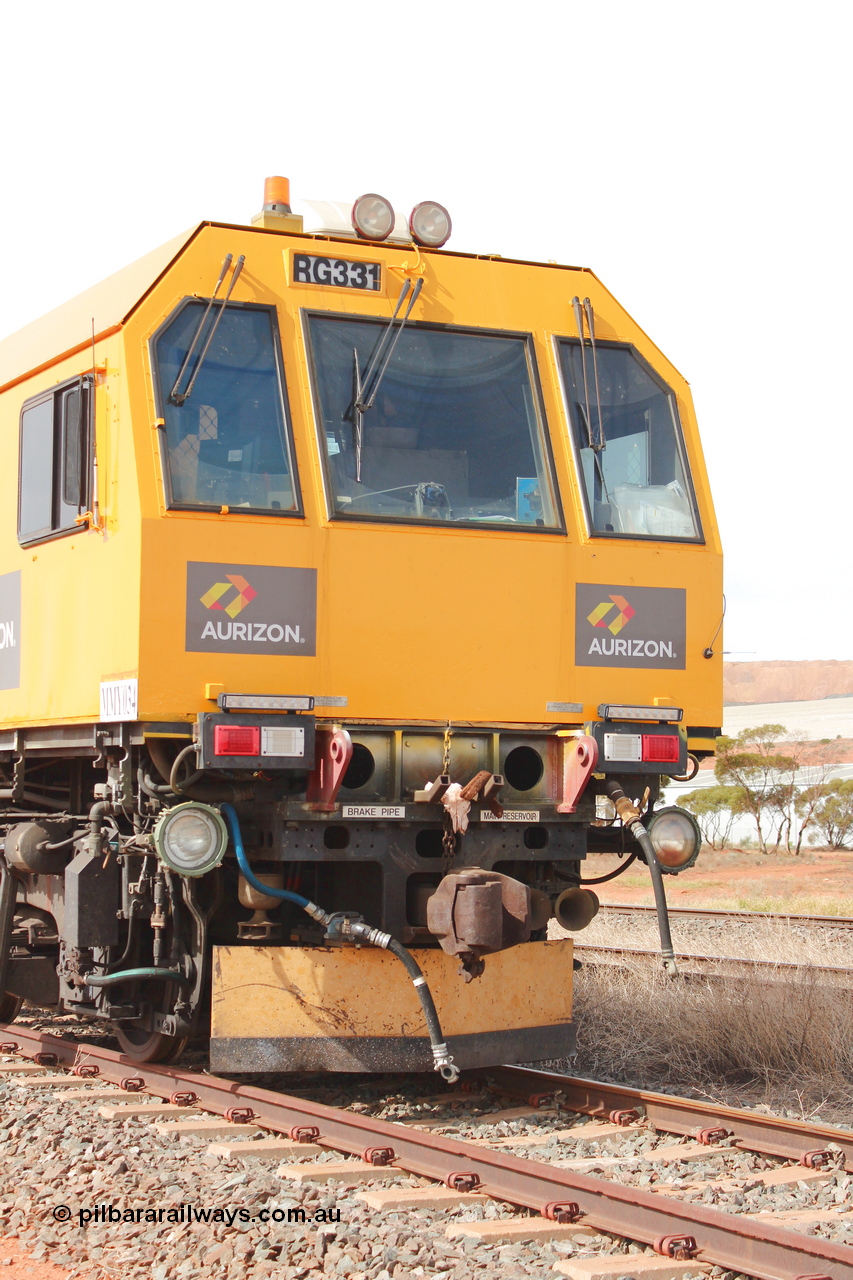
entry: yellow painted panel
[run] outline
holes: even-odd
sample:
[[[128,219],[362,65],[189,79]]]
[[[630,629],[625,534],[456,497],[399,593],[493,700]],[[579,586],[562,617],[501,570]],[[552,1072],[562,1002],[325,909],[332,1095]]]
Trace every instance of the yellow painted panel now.
[[[158,279],[156,265],[121,275],[130,290],[102,286],[103,316],[125,327],[98,346],[97,437],[104,534],[84,533],[25,550],[18,547],[12,514],[0,534],[0,573],[22,570],[22,688],[0,693],[0,723],[21,724],[93,719],[101,679],[138,675],[141,720],[189,720],[210,707],[206,685],[247,693],[303,693],[347,698],[345,719],[540,723],[594,718],[599,702],[648,703],[661,696],[685,708],[686,724],[718,726],[722,708],[722,659],[702,657],[720,622],[722,578],[720,546],[688,384],[590,271],[350,242],[323,251],[384,262],[387,289],[377,294],[289,285],[282,250],[318,251],[312,237],[209,224],[158,252],[182,250]],[[389,318],[406,269],[422,271],[425,283],[412,320],[530,333],[566,525],[565,533],[353,523],[329,519],[302,327],[306,307]],[[184,296],[209,296],[226,253],[246,254],[246,266],[235,288],[234,300],[276,307],[305,518],[166,511],[147,342]],[[571,298],[590,296],[600,337],[632,343],[676,392],[706,540],[705,546],[589,539],[554,351],[554,338],[575,333]],[[315,657],[201,653],[185,651],[186,565],[190,560],[315,568],[318,575],[317,650]],[[684,671],[574,666],[574,595],[576,582],[683,588],[687,593],[687,651]],[[0,399],[0,475],[16,477],[19,410],[23,399],[91,366],[82,351],[5,392]],[[46,318],[38,337],[39,354],[81,337]],[[548,713],[549,701],[584,705],[584,713]],[[12,362],[19,369],[38,357],[33,353]],[[135,289],[136,306],[122,310]]]
[[[372,948],[230,947],[214,947],[212,1007],[212,1035],[214,1039],[266,1037],[392,1037],[425,1035],[425,1025],[418,997],[402,964],[387,952]],[[449,1037],[571,1022],[573,945],[570,939],[523,944],[487,957],[483,976],[467,984],[459,974],[460,963],[440,950],[420,949],[414,952],[432,991],[444,1034]]]

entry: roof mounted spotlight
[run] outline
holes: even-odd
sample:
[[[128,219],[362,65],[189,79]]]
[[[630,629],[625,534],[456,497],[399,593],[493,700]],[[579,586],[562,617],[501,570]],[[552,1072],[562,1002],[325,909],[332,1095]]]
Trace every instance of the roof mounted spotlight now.
[[[357,234],[362,238],[374,241],[381,241],[386,239],[394,228],[395,220],[395,212],[389,201],[375,193],[368,193],[359,197],[354,203],[351,214],[352,224]]]
[[[443,246],[451,235],[452,225],[450,215],[444,206],[434,201],[423,201],[415,206],[409,217],[409,229],[413,239],[417,244],[425,247],[436,248]]]

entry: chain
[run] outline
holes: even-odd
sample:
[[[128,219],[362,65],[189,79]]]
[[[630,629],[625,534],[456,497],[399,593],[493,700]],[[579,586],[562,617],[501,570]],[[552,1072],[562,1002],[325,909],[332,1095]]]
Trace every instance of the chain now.
[[[443,874],[447,875],[457,853],[457,839],[449,811],[445,810],[444,815],[442,843],[442,854]],[[444,733],[442,773],[447,776],[450,772],[450,756],[452,736],[453,732],[451,723],[449,720]]]

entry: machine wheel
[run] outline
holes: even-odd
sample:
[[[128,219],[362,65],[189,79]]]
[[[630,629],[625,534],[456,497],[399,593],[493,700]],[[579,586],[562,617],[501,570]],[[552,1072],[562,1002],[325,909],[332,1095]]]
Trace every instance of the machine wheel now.
[[[12,1023],[17,1017],[23,1005],[23,997],[19,997],[11,993],[6,992],[0,1001],[0,1023]]]
[[[188,1037],[176,1037],[131,1026],[116,1026],[114,1030],[123,1054],[137,1063],[168,1063],[178,1059],[188,1043]]]

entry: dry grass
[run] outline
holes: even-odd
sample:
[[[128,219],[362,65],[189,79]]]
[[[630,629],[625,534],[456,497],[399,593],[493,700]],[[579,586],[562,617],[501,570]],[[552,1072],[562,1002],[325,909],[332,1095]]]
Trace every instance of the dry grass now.
[[[736,1104],[753,1105],[760,1103],[782,1110],[844,1124],[853,1124],[853,1021],[850,992],[821,985],[807,967],[777,983],[740,978],[671,980],[641,964],[628,962],[624,968],[586,966],[575,978],[575,1013],[578,1029],[578,1058],[562,1066],[573,1074],[608,1079],[641,1087],[689,1092]]]

